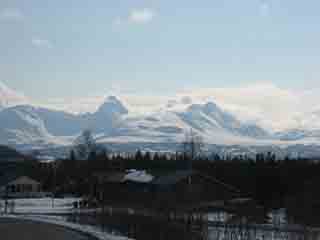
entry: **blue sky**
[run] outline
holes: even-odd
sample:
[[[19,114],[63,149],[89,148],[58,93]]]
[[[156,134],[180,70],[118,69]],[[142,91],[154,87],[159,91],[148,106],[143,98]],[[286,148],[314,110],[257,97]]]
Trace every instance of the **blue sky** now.
[[[186,89],[199,88],[224,88],[241,86],[265,82],[287,89],[308,89],[319,88],[320,40],[320,2],[316,0],[301,1],[293,0],[216,0],[198,1],[140,0],[97,1],[61,0],[50,1],[36,0],[0,0],[0,28],[1,32],[0,45],[0,81],[39,101],[52,98],[76,97],[102,94],[114,89],[132,94],[167,95]]]

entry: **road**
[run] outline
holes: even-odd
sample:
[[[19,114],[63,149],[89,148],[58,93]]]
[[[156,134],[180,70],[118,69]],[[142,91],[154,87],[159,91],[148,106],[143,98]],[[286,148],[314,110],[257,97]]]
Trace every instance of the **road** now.
[[[34,222],[26,220],[8,219],[0,219],[0,239],[3,240],[95,240],[95,238],[67,228],[50,224]]]

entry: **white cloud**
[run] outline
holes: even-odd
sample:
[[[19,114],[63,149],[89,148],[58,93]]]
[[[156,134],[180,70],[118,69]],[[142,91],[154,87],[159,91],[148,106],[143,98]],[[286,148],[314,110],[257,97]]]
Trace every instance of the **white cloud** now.
[[[269,2],[266,0],[261,0],[260,3],[259,8],[259,12],[261,16],[268,16],[270,12],[271,8],[271,6],[270,2]]]
[[[113,24],[115,26],[121,25],[123,22],[122,18],[118,17],[114,19]]]
[[[192,102],[192,98],[188,96],[185,96],[181,98],[181,103],[184,104],[191,104]]]
[[[147,8],[144,8],[140,9],[132,9],[126,17],[118,17],[114,19],[113,24],[117,26],[117,25],[128,24],[143,24],[148,23],[152,21],[156,15],[156,13],[153,9]]]
[[[48,48],[52,48],[53,46],[51,42],[49,40],[40,38],[33,38],[32,41],[32,45],[36,47]]]
[[[216,103],[224,109],[234,114],[241,120],[256,123],[267,129],[278,130],[293,128],[320,128],[320,96],[317,94],[319,90],[305,91],[300,91],[281,88],[271,83],[265,82],[251,84],[246,86],[217,88],[196,88],[179,92],[172,96],[141,95],[133,93],[124,93],[120,91],[110,93],[110,95],[116,95],[128,106],[131,111],[138,113],[143,113],[150,112],[169,107],[171,110],[176,109],[184,109],[191,104],[212,101]],[[96,109],[98,105],[102,103],[104,98],[96,98],[92,101],[87,100],[82,106],[86,106],[92,109]],[[314,120],[315,116],[319,118],[319,122]],[[315,112],[319,114],[310,114]]]
[[[0,110],[2,107],[15,106],[13,105],[25,104],[30,103],[29,99],[22,94],[8,87],[3,83],[0,80]]]
[[[105,98],[105,96],[91,96],[93,97],[75,98],[60,98],[50,99],[47,101],[36,102],[35,104],[41,106],[46,107],[51,109],[60,110],[72,113],[77,113],[75,114],[82,113],[93,112],[97,110],[97,109],[103,102]]]
[[[5,21],[20,21],[24,19],[24,16],[21,10],[16,8],[8,8],[0,10],[0,20]]]
[[[152,9],[146,8],[142,9],[135,9],[131,11],[129,15],[128,20],[130,23],[134,23],[138,24],[147,23],[151,21],[152,21],[156,14],[155,13]]]

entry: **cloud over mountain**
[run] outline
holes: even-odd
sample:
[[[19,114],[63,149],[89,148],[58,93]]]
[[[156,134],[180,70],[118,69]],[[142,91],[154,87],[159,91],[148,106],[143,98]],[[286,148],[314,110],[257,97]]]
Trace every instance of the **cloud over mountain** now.
[[[64,101],[60,102],[64,107],[87,102],[92,107],[92,111],[84,113],[73,113],[35,105],[26,105],[25,98],[2,84],[1,89],[1,100],[6,103],[0,111],[0,122],[4,124],[0,131],[0,143],[14,146],[20,149],[27,149],[35,147],[49,147],[70,145],[83,130],[90,129],[99,143],[107,144],[111,143],[135,145],[143,143],[148,144],[164,144],[173,147],[183,140],[186,132],[192,129],[203,138],[206,143],[216,144],[224,146],[236,145],[241,147],[248,146],[289,146],[299,144],[307,146],[320,143],[320,127],[315,125],[320,120],[319,108],[315,103],[311,114],[304,114],[303,110],[310,112],[311,108],[303,108],[306,103],[314,102],[318,98],[315,91],[299,92],[281,89],[272,85],[259,85],[240,88],[193,89],[192,91],[184,91],[173,96],[122,95],[84,99],[78,102],[75,100],[67,106]],[[279,122],[288,128],[277,131],[267,126],[276,126]],[[293,121],[293,128],[288,127],[288,121]],[[295,121],[300,122],[300,125],[295,125]],[[308,153],[314,150],[309,148]],[[266,123],[265,127],[260,123]],[[16,106],[20,103],[25,105]]]
[[[28,103],[28,99],[22,94],[18,92],[11,89],[3,83],[1,81],[0,83],[0,109],[3,108],[17,105],[24,104]]]
[[[155,10],[150,8],[136,8],[130,10],[127,16],[123,17],[118,17],[113,21],[114,25],[131,24],[136,24],[136,25],[140,24],[145,24],[151,22],[156,16],[157,15]]]
[[[235,115],[238,119],[256,124],[268,129],[278,131],[295,128],[320,128],[320,114],[314,114],[320,110],[320,98],[318,94],[318,89],[310,90],[295,90],[282,88],[270,83],[261,83],[237,87],[201,88],[194,88],[189,90],[179,91],[175,94],[158,96],[157,95],[122,93],[120,91],[107,93],[110,95],[116,95],[127,107],[131,113],[140,113],[157,111],[160,109],[183,109],[193,104],[202,104],[208,102],[214,102],[228,111]],[[78,112],[94,112],[103,102],[105,98],[104,96],[91,97],[74,99],[62,99],[58,101],[49,101],[46,105],[53,108],[67,111]]]

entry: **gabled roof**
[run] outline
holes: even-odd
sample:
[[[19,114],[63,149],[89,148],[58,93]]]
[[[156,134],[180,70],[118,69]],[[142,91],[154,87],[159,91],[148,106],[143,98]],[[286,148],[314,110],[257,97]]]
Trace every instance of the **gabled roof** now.
[[[9,184],[16,185],[21,184],[25,184],[25,183],[33,185],[40,185],[40,182],[36,181],[33,179],[27,176],[19,176],[18,178],[14,179],[14,180],[9,182]]]
[[[179,170],[181,171],[176,171],[176,172],[169,175],[159,177],[152,181],[152,184],[157,185],[173,185],[191,176],[197,175],[201,177],[202,178],[206,179],[206,181],[210,182],[213,184],[218,185],[222,187],[231,192],[239,194],[240,190],[213,177],[201,174],[202,173],[192,170]]]
[[[10,173],[12,174],[8,174],[1,176],[0,177],[0,187],[6,186],[7,184],[12,183],[12,184],[19,183],[21,181],[28,181],[33,184],[37,185],[41,184],[40,183],[31,178],[27,176],[19,175],[15,173]]]
[[[121,172],[116,171],[114,172],[105,172],[95,173],[94,175],[98,180],[101,183],[108,183],[106,182],[113,183],[120,183],[124,182],[124,178],[126,174],[127,173]]]
[[[187,177],[191,176],[197,172],[190,170],[179,170],[181,171],[176,171],[175,173],[168,175],[159,177],[155,179],[152,183],[152,184],[157,185],[170,185],[175,184],[182,180],[187,178]]]
[[[112,172],[96,173],[94,175],[98,180],[101,183],[118,183],[129,182],[144,183],[148,183],[152,181],[154,177],[150,174],[149,174],[145,171],[133,170],[129,170],[131,171],[123,172],[116,171]]]
[[[145,171],[133,170],[131,170],[125,175],[124,180],[127,181],[139,183],[147,183],[151,182],[154,178],[154,176],[150,174]]]
[[[238,195],[241,191],[233,186],[225,183],[213,177],[205,175],[200,175],[204,178],[212,182],[212,183],[220,185],[231,192],[238,193]]]
[[[125,178],[125,173],[119,172],[118,173],[114,173],[109,175],[108,177],[107,175],[106,181],[112,183],[121,183],[125,181],[124,176]]]

